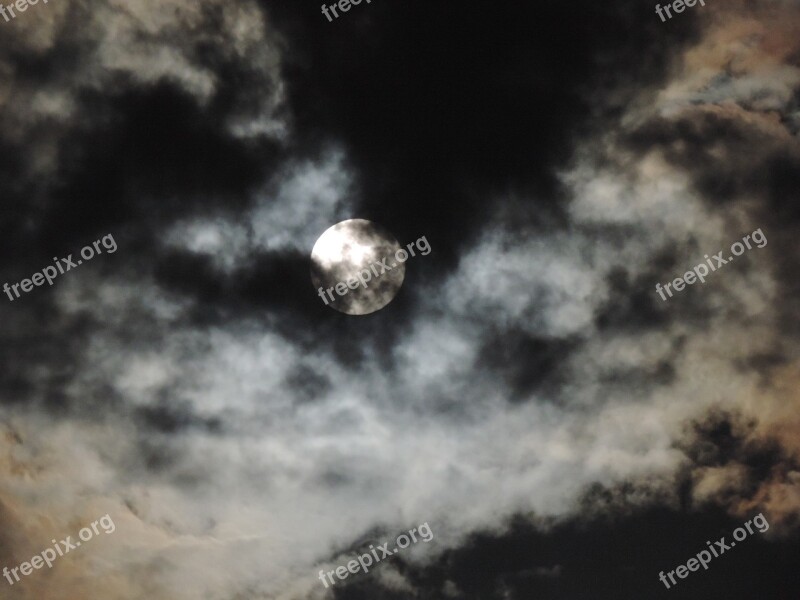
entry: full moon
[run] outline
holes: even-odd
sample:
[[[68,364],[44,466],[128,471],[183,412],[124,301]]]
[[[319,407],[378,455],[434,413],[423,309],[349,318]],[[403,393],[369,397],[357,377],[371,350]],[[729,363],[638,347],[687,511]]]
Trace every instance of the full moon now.
[[[333,225],[318,238],[311,252],[311,279],[322,301],[333,309],[349,315],[366,315],[381,309],[390,303],[401,288],[405,274],[405,265],[396,256],[401,247],[395,238],[384,228],[370,221],[362,219],[349,219]]]

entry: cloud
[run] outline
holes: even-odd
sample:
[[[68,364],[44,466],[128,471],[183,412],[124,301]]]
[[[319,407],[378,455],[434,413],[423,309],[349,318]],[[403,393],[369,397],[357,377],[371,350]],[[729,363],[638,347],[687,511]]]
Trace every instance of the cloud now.
[[[798,154],[794,120],[798,80],[788,18],[775,42],[758,33],[774,22],[770,14],[740,6],[685,19],[684,29],[663,27],[647,8],[591,3],[566,6],[453,7],[376,4],[330,24],[306,6],[175,2],[160,4],[97,2],[40,6],[10,27],[0,50],[0,72],[10,83],[1,97],[0,192],[14,208],[0,235],[7,280],[17,281],[102,234],[113,233],[120,249],[20,301],[3,305],[0,391],[6,419],[0,497],[6,563],[18,561],[108,512],[118,531],[27,582],[23,594],[45,600],[56,593],[119,598],[326,598],[316,573],[357,547],[429,521],[436,542],[413,547],[360,583],[376,597],[427,590],[420,571],[442,568],[429,587],[450,598],[481,590],[507,598],[528,581],[572,580],[571,564],[547,557],[469,588],[456,566],[462,553],[492,553],[486,538],[514,540],[521,530],[541,537],[605,515],[631,517],[654,506],[746,514],[763,509],[776,519],[772,535],[789,535],[797,515],[796,333],[796,213],[792,199]],[[402,292],[387,308],[361,320],[334,314],[320,303],[308,279],[310,246],[329,225],[350,217],[375,219],[404,244],[425,234],[434,251],[410,265]],[[653,290],[759,227],[770,243],[664,303]]]

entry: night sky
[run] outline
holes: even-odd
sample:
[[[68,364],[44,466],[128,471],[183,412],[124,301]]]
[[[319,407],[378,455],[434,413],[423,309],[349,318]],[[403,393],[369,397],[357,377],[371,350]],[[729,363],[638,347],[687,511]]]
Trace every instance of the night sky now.
[[[0,575],[0,599],[36,600],[629,600],[658,599],[800,600],[800,0],[705,0],[662,22],[652,1],[366,0],[330,20],[308,0],[42,0],[0,23],[0,284],[16,285],[97,241],[93,257],[29,291],[0,292],[0,566],[11,569],[107,514],[116,527],[11,585]],[[433,250],[406,263],[404,283],[392,303],[368,315],[346,315],[323,304],[310,278],[311,249],[325,230],[346,219],[369,219],[404,246],[424,236]],[[327,588],[317,575],[426,522],[435,536]],[[759,514],[770,524],[668,589],[659,579]],[[764,240],[664,301],[656,290],[747,237]]]

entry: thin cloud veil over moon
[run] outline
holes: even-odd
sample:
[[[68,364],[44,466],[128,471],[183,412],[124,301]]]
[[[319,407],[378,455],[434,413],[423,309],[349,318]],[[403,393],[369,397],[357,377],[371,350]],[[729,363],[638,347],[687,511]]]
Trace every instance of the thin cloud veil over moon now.
[[[397,240],[383,227],[364,219],[349,219],[332,226],[318,238],[311,252],[311,279],[321,298],[328,306],[343,313],[353,315],[366,315],[382,309],[394,299],[402,285],[405,275],[405,266],[394,257],[400,247]]]

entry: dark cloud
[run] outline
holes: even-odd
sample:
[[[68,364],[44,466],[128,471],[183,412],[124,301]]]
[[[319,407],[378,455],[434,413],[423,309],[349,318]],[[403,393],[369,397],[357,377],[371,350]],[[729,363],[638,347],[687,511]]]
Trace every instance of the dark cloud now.
[[[679,593],[681,598],[698,599],[716,595],[747,598],[765,595],[788,600],[800,592],[800,579],[792,575],[783,577],[797,551],[790,543],[768,543],[757,533],[708,564],[710,568],[693,573],[668,591],[658,579],[659,572],[673,570],[706,547],[706,540],[717,540],[724,535],[730,540],[732,531],[743,523],[714,510],[688,515],[662,508],[636,512],[624,520],[591,519],[562,524],[543,532],[532,527],[523,520],[515,521],[507,534],[501,537],[478,533],[463,548],[446,554],[437,564],[421,569],[402,564],[398,568],[422,590],[418,597],[431,600],[444,597],[467,600],[490,598],[518,600],[533,597],[547,599],[568,598],[604,598],[635,599],[645,594],[651,598],[668,598]],[[345,600],[368,598],[391,600],[402,597],[402,593],[386,589],[371,580],[355,578],[342,584],[333,597]],[[593,490],[592,495],[602,495],[604,490]]]
[[[518,191],[539,190],[542,197],[559,197],[553,169],[567,158],[575,139],[589,127],[588,119],[610,118],[619,107],[609,107],[605,90],[622,74],[648,82],[659,80],[676,49],[675,42],[693,29],[689,19],[683,32],[654,26],[648,8],[621,3],[553,5],[506,3],[494,6],[432,2],[420,5],[375,3],[329,24],[314,5],[266,6],[296,51],[285,57],[284,68],[298,138],[311,147],[330,137],[346,144],[359,174],[361,215],[379,222],[391,223],[397,236],[410,238],[424,233],[439,242],[439,260],[451,264],[457,250],[467,244],[488,214],[484,193],[500,196]]]
[[[491,369],[493,378],[498,377],[508,383],[512,393],[510,400],[518,402],[536,397],[535,392],[547,392],[543,396],[548,397],[557,391],[559,383],[563,383],[564,372],[559,369],[567,358],[571,349],[577,342],[573,340],[537,338],[520,331],[501,331],[486,339],[477,357],[475,369],[486,368]]]

